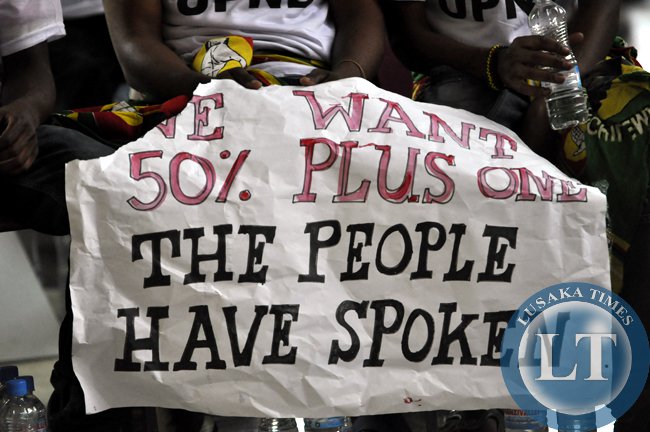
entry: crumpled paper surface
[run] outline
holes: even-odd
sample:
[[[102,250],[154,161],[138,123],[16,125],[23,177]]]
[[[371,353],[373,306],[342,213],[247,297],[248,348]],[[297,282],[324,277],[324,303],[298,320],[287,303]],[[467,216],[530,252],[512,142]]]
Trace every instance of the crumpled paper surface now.
[[[123,406],[158,406],[231,416],[318,417],[443,409],[472,409],[514,406],[495,360],[499,356],[496,336],[505,326],[510,314],[532,293],[558,282],[579,281],[608,286],[608,263],[605,233],[605,198],[598,190],[578,184],[528,149],[512,131],[465,111],[414,102],[359,79],[349,79],[308,88],[278,87],[248,90],[226,80],[201,85],[183,112],[107,158],[69,163],[65,172],[72,235],[71,290],[74,318],[73,365],[84,390],[88,413]]]

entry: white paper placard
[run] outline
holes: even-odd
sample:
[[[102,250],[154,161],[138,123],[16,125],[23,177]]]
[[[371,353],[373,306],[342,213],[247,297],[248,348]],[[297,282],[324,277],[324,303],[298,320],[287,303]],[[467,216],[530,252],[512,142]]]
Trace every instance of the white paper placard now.
[[[513,132],[482,117],[451,108],[414,102],[357,78],[310,87],[269,87],[253,91],[224,80],[201,85],[183,112],[106,158],[68,164],[65,177],[72,230],[72,297],[74,316],[73,363],[91,413],[119,406],[162,406],[223,415],[315,417],[445,409],[475,409],[513,406],[498,366],[499,339],[511,312],[536,291],[558,282],[579,281],[609,286],[609,269],[605,231],[605,197],[596,189],[581,185],[529,150]]]

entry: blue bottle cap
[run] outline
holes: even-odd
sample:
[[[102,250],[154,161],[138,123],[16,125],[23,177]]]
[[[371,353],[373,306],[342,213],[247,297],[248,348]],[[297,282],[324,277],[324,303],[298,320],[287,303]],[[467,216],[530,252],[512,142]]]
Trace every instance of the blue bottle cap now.
[[[23,376],[19,376],[15,378],[20,379],[24,379],[27,383],[27,388],[29,392],[33,392],[35,389],[34,380],[33,376],[25,375]]]
[[[24,396],[28,394],[28,385],[26,379],[14,379],[6,382],[6,387],[7,395],[11,397],[20,397]]]
[[[0,367],[0,383],[4,383],[9,380],[14,379],[18,376],[18,369],[17,367],[12,365],[13,366],[4,366]]]

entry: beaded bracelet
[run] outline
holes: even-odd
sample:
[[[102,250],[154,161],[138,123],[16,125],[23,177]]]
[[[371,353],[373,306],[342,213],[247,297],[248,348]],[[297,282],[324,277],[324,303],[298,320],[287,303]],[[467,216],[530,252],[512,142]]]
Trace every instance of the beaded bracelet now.
[[[503,86],[498,76],[497,63],[497,55],[498,51],[508,48],[499,44],[495,44],[489,49],[486,61],[486,79],[488,84],[490,88],[496,91],[502,90]]]

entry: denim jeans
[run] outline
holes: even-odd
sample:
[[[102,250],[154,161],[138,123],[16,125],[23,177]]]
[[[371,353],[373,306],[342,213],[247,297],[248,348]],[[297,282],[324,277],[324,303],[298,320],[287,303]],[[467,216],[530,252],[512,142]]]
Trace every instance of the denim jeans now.
[[[37,134],[39,153],[32,167],[26,172],[17,176],[0,176],[0,189],[3,203],[0,207],[0,213],[13,221],[18,221],[24,226],[46,234],[65,235],[69,233],[69,227],[65,196],[65,164],[76,159],[90,159],[112,154],[115,149],[73,130],[56,126],[45,125],[38,127]]]
[[[495,91],[489,88],[485,82],[471,75],[446,66],[439,66],[432,69],[429,74],[429,83],[418,99],[423,102],[438,104],[466,110],[475,114],[482,115],[513,130],[517,130],[527,110],[529,102],[521,96],[506,89],[499,91]]]

